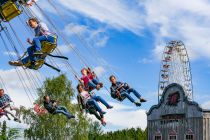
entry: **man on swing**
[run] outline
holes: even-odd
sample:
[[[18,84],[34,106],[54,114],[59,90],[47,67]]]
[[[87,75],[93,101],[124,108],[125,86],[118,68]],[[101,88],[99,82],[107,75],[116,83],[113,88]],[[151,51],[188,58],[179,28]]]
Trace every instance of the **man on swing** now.
[[[117,81],[115,76],[113,75],[111,76],[110,77],[110,81],[112,84],[110,90],[111,88],[111,94],[112,98],[117,99],[121,101],[126,98],[127,98],[133,103],[137,106],[141,106],[142,101],[143,102],[146,102],[146,100],[140,97],[142,96],[134,89],[130,87],[129,86],[127,83],[124,83]],[[135,101],[130,95],[131,92],[137,97],[139,101]]]
[[[46,94],[43,98],[44,100],[43,104],[44,102],[44,107],[49,113],[54,115],[57,114],[62,114],[66,116],[68,120],[69,119],[75,118],[76,117],[69,112],[68,111],[66,107],[62,106],[58,106],[58,102],[55,100],[49,99],[51,98],[47,95]]]
[[[27,63],[30,61],[32,66],[35,66],[36,64],[36,59],[35,55],[42,55],[42,51],[41,50],[42,46],[41,43],[42,41],[46,41],[51,43],[55,43],[56,37],[56,35],[55,34],[50,32],[46,24],[38,21],[36,18],[30,18],[27,22],[29,26],[33,29],[34,29],[35,34],[35,38],[33,38],[33,41],[28,38],[27,41],[31,46],[27,48],[28,57],[26,57],[21,60],[13,61],[9,61],[9,64],[12,65],[17,66],[21,66]]]
[[[20,116],[20,109],[10,104],[12,101],[10,97],[6,94],[4,93],[4,89],[0,89],[0,109],[4,112],[8,119],[8,115],[7,117],[8,114],[12,116],[14,119],[14,121],[19,122],[21,123],[20,118],[19,120]],[[13,111],[13,110],[17,113],[14,115],[12,111]]]

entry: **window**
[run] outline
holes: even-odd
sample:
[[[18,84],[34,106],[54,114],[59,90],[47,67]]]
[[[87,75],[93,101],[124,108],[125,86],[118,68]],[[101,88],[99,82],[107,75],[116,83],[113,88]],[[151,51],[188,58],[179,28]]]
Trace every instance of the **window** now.
[[[194,136],[193,134],[186,134],[185,139],[186,140],[193,140]]]
[[[162,140],[162,136],[160,135],[156,135],[155,138],[155,140]]]
[[[169,135],[169,140],[177,140],[177,135]]]

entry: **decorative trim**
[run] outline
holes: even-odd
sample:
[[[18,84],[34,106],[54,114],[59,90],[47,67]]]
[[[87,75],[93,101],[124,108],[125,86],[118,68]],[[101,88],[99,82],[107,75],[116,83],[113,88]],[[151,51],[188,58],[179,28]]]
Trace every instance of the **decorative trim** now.
[[[181,94],[183,94],[183,96],[184,97],[183,101],[187,103],[189,105],[193,105],[197,107],[198,111],[205,112],[210,112],[210,110],[205,110],[201,108],[197,102],[193,101],[189,101],[186,95],[185,95],[182,93],[184,93],[183,87],[180,85],[176,83],[173,83],[169,85],[164,89],[162,98],[161,98],[159,103],[157,105],[153,105],[147,113],[147,116],[149,116],[152,112],[154,109],[158,109],[164,101],[165,100],[165,96],[164,96],[167,90],[170,88],[175,86],[179,88],[182,92]]]

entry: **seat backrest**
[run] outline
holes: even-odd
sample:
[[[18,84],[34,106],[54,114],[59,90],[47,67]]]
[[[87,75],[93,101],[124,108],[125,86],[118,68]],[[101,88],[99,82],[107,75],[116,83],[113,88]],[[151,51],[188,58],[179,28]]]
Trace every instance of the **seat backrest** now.
[[[50,42],[44,41],[40,44],[42,44],[42,52],[45,53],[52,53],[55,49],[57,46],[58,45]]]
[[[2,5],[1,4],[0,10],[1,14],[3,17],[5,21],[9,21],[17,16],[21,14],[21,12],[17,7],[15,3],[10,0],[9,1]]]

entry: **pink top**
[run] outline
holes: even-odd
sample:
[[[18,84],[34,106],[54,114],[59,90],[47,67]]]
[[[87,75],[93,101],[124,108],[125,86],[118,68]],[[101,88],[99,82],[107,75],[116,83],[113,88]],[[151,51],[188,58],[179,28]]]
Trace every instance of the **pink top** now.
[[[93,75],[91,73],[86,76],[83,76],[81,79],[84,83],[85,86],[89,86],[88,85],[89,80],[93,80]]]

